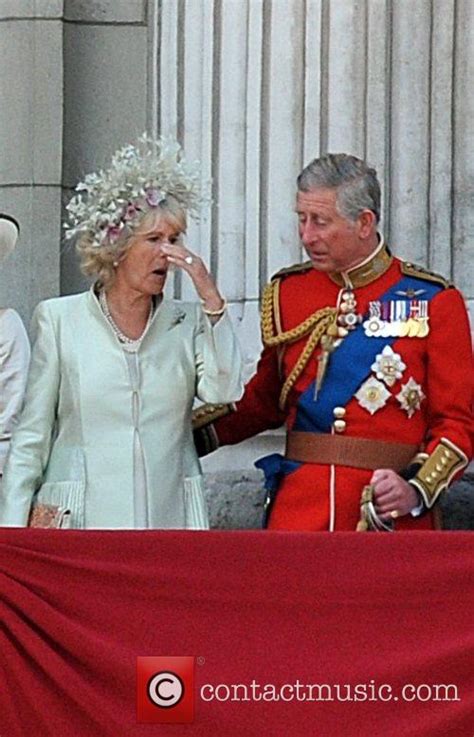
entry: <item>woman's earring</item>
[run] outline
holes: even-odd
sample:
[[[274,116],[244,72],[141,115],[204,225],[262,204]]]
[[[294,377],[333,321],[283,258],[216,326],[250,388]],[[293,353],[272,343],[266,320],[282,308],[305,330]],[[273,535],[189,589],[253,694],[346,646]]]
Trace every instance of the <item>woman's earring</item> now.
[[[116,268],[118,267],[119,262],[117,261],[113,261],[113,267]]]

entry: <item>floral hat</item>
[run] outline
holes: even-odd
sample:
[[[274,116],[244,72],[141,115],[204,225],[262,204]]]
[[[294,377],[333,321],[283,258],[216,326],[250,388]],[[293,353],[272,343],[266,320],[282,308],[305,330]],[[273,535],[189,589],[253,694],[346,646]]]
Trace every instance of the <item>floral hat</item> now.
[[[89,174],[76,187],[76,194],[66,207],[70,219],[64,224],[66,240],[79,234],[90,233],[93,237],[93,246],[114,245],[126,227],[133,227],[140,214],[156,207],[170,195],[194,218],[198,219],[201,206],[210,200],[208,193],[209,184],[202,185],[198,161],[191,164],[186,162],[180,145],[174,139],[162,137],[154,139],[145,133],[137,141],[118,150],[114,155],[109,169]]]

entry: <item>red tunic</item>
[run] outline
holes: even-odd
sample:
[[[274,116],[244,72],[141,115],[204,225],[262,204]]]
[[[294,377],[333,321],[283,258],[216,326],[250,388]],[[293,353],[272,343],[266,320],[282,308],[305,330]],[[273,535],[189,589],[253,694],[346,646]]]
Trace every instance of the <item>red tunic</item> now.
[[[345,436],[414,444],[429,455],[444,437],[469,458],[472,454],[474,377],[468,317],[462,295],[455,288],[442,288],[429,302],[429,333],[425,338],[397,337],[391,347],[406,366],[400,379],[387,388],[391,395],[385,405],[372,414],[353,396],[345,406]],[[304,463],[282,478],[269,520],[269,529],[316,530],[355,530],[359,518],[361,490],[370,480],[373,471],[350,467]],[[294,366],[307,340],[306,336],[286,346],[279,363],[278,348],[265,348],[254,376],[247,386],[244,397],[237,405],[237,411],[218,420],[215,425],[220,445],[237,443],[262,431],[285,424],[289,431],[294,425],[300,396],[315,379],[320,348],[316,349],[289,395],[283,412],[278,406],[282,384]],[[318,309],[336,306],[342,288],[330,276],[310,268],[305,271],[287,274],[281,279],[279,304],[282,331],[286,331],[298,325]],[[385,272],[359,288],[355,283],[353,292],[357,302],[357,313],[367,315],[370,302],[375,301],[403,277],[400,260],[394,258]],[[396,396],[411,377],[420,386],[425,396],[410,417]],[[427,514],[416,519],[408,515],[397,521],[397,529],[428,528],[432,526],[432,514]],[[362,383],[374,373],[368,365]],[[418,275],[421,291],[423,287],[423,275]],[[359,357],[356,353],[349,359],[357,363]],[[434,281],[427,273],[427,281]]]

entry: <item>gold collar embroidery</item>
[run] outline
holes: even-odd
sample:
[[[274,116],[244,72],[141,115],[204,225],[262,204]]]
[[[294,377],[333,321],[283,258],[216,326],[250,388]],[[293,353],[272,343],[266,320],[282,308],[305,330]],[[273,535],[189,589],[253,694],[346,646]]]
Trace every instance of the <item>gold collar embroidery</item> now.
[[[385,243],[381,241],[376,250],[361,264],[346,272],[337,272],[329,274],[330,279],[341,287],[353,288],[357,288],[365,286],[376,280],[388,270],[392,263],[393,257]]]

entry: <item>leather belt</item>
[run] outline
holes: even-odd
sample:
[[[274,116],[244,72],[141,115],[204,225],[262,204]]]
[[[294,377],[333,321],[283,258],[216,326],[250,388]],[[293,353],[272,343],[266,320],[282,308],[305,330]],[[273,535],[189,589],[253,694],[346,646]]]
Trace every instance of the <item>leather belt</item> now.
[[[287,435],[285,456],[290,460],[329,465],[344,466],[374,470],[378,468],[389,468],[399,472],[408,466],[420,448],[416,445],[381,441],[363,438],[295,431],[291,431]]]

